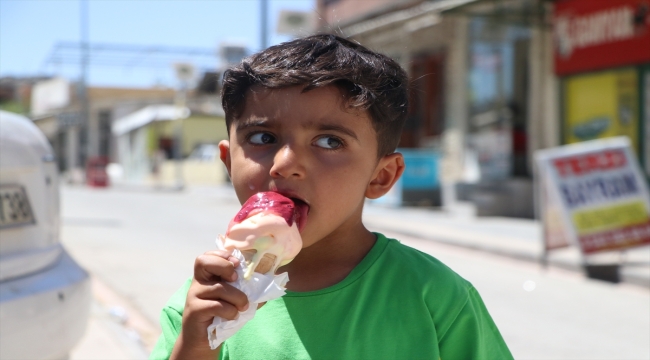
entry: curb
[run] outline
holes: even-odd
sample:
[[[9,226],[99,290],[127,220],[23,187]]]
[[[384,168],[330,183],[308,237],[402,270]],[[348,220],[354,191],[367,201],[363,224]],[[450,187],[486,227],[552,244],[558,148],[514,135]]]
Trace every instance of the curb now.
[[[485,252],[517,260],[538,263],[540,266],[544,266],[540,255],[514,249],[507,249],[500,247],[495,247],[485,243],[481,244],[473,242],[441,236],[438,234],[425,234],[421,232],[408,230],[398,227],[393,227],[384,223],[369,221],[363,221],[375,229],[400,234],[411,237],[419,238],[438,243],[467,249],[477,251]],[[629,264],[627,268],[621,268],[621,283],[644,287],[650,289],[650,273],[644,276],[640,271],[629,270],[629,267],[634,267],[641,264]],[[565,258],[554,258],[551,255],[547,260],[547,266],[552,266],[566,270],[586,274],[583,268],[578,262],[570,261]]]
[[[140,343],[149,354],[152,351],[160,332],[157,326],[148,319],[126,299],[110,288],[109,286],[93,275],[91,278],[94,299],[109,311],[114,317],[118,317],[125,330],[129,332],[134,332],[138,334]]]

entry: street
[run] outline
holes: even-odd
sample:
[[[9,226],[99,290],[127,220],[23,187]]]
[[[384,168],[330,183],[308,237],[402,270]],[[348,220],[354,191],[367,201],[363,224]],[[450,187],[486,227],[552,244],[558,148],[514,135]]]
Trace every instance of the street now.
[[[128,188],[95,189],[83,187],[62,187],[62,242],[79,263],[92,273],[96,299],[87,336],[73,353],[71,358],[140,358],[151,348],[157,336],[159,312],[171,294],[191,275],[194,257],[213,248],[216,235],[224,232],[230,219],[240,208],[231,188],[225,187],[192,187],[182,192]],[[407,236],[371,227],[439,259],[474,284],[479,291],[515,357],[521,359],[650,359],[650,293],[647,287],[627,284],[613,284],[587,279],[580,273],[551,267],[545,270],[537,264],[436,242],[416,236],[416,229]],[[125,347],[123,352],[93,353],[93,343],[99,336],[104,346]],[[366,216],[371,217],[373,213],[370,208]]]

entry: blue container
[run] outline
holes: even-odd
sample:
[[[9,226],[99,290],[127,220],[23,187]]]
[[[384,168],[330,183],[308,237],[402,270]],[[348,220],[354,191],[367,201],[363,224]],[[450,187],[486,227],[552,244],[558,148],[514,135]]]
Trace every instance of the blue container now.
[[[402,190],[435,190],[440,188],[439,172],[438,168],[441,155],[437,152],[429,150],[407,149],[398,149],[397,151],[403,154],[406,167],[401,179],[402,181]]]
[[[377,199],[370,200],[370,203],[383,206],[388,206],[393,207],[407,205],[418,205],[441,206],[439,171],[440,153],[431,150],[413,149],[399,149],[396,151],[403,154],[406,167],[404,172],[401,177],[387,194]]]

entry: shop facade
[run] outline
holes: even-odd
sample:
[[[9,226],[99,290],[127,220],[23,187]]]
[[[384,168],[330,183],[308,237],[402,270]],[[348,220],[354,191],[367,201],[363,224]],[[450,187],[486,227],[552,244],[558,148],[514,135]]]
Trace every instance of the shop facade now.
[[[633,149],[645,172],[646,178],[650,177],[650,0],[617,0],[601,1],[579,0],[556,1],[554,12],[554,52],[555,72],[560,79],[561,142],[565,144],[616,136],[626,136],[630,139]]]
[[[532,160],[534,152],[539,149],[559,145],[555,135],[559,131],[557,111],[557,81],[553,73],[551,14],[551,2],[535,0],[502,0],[494,1],[476,0],[445,11],[443,16],[458,16],[466,19],[465,95],[463,99],[467,114],[465,119],[460,121],[463,125],[463,175],[456,181],[455,192],[457,199],[474,203],[479,216],[535,217]]]
[[[536,0],[484,0],[446,1],[420,1],[381,12],[371,12],[339,27],[343,34],[398,61],[408,71],[412,87],[408,120],[403,131],[400,148],[431,149],[440,155],[438,171],[444,205],[454,205],[458,200],[474,202],[479,215],[534,217],[532,173],[532,155],[535,150],[558,145],[559,124],[557,110],[557,84],[553,69],[552,37],[549,2]]]
[[[401,200],[403,204],[423,204],[437,206],[442,205],[442,185],[450,178],[458,178],[462,170],[462,122],[457,120],[467,118],[465,103],[457,100],[465,98],[465,70],[464,61],[466,54],[466,20],[461,17],[442,17],[441,12],[450,7],[449,2],[424,1],[419,3],[405,5],[369,13],[341,26],[340,31],[346,36],[397,61],[408,72],[411,90],[407,118],[400,141],[399,150],[404,154],[407,167],[401,183]]]

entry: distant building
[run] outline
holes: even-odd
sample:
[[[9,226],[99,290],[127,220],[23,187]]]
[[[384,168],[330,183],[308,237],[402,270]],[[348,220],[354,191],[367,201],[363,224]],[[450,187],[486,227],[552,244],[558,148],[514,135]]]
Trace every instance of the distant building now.
[[[36,124],[46,135],[53,145],[58,158],[60,170],[69,174],[75,173],[80,177],[89,158],[106,157],[111,162],[120,163],[120,154],[117,137],[112,133],[112,127],[115,121],[148,108],[159,106],[174,106],[178,96],[177,91],[169,88],[130,88],[88,87],[89,109],[89,118],[87,122],[83,121],[75,84],[62,85],[57,83],[60,88],[54,97],[66,98],[59,94],[67,91],[68,101],[63,105],[49,108],[43,106],[32,116]],[[148,129],[141,148],[137,148],[141,157],[147,162],[151,162],[157,153],[162,153],[165,160],[173,158],[178,145],[181,158],[187,157],[194,148],[207,143],[216,145],[226,131],[218,92],[219,88],[216,72],[209,72],[204,74],[196,89],[188,91],[186,105],[192,114],[182,124],[180,136],[169,122],[149,126],[149,121],[140,125]],[[39,87],[49,90],[53,83],[49,78],[47,81],[35,84],[36,93],[41,93],[49,100],[53,97],[49,91],[39,91]],[[46,102],[37,98],[32,102],[37,105]]]
[[[0,78],[0,107],[1,109],[25,115],[29,114],[31,99],[31,90],[33,85],[38,82],[51,79],[51,76],[41,76],[19,77],[8,76]]]
[[[176,92],[172,89],[146,89],[124,88],[88,87],[89,111],[89,117],[86,122],[82,117],[81,107],[77,90],[77,84],[68,84],[64,87],[57,84],[59,92],[67,92],[67,101],[63,106],[50,107],[39,105],[49,102],[53,94],[48,91],[38,91],[41,86],[50,87],[53,82],[49,81],[33,84],[37,96],[33,97],[31,115],[36,124],[46,135],[51,142],[58,158],[60,170],[65,171],[82,170],[88,157],[105,156],[111,158],[115,157],[114,143],[110,131],[111,123],[115,116],[150,104],[165,103],[172,103]]]

